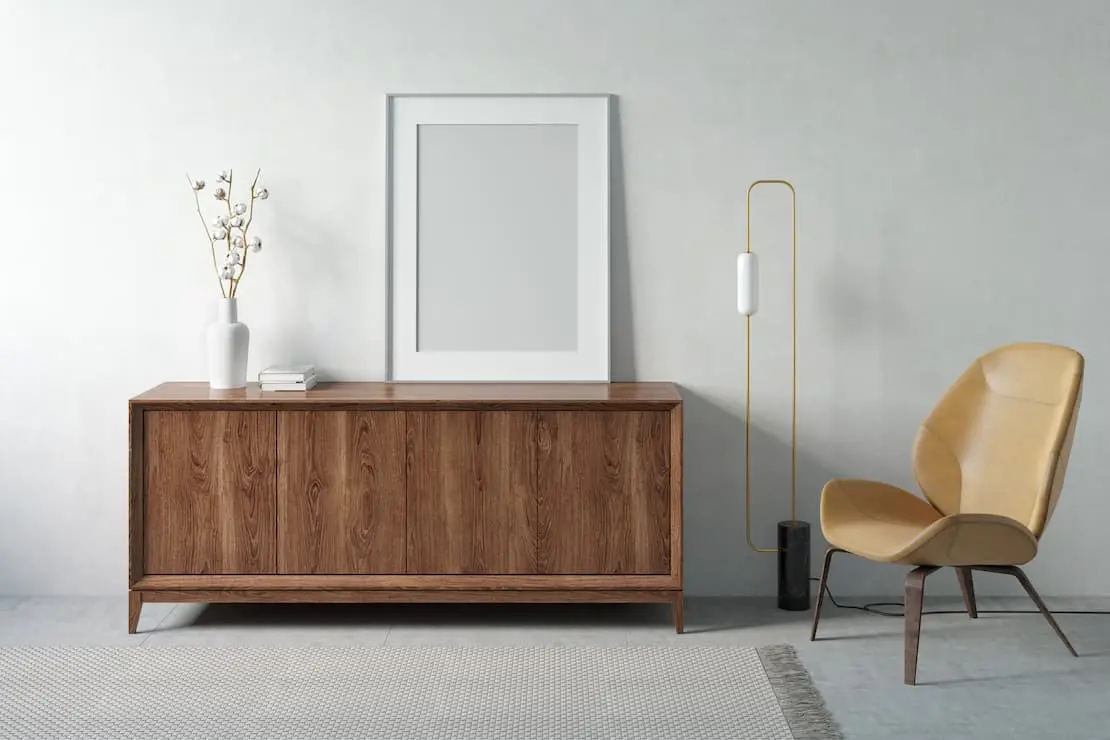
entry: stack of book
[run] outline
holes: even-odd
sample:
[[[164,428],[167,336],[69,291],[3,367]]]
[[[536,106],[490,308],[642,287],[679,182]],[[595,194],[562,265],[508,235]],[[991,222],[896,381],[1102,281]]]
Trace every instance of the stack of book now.
[[[306,391],[316,385],[317,378],[315,369],[313,365],[295,365],[291,366],[273,366],[258,373],[262,391]]]

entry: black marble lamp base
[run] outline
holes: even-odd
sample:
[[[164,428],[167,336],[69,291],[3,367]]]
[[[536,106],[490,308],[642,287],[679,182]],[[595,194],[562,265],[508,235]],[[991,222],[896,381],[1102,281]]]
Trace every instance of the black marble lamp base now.
[[[796,611],[804,611],[810,609],[810,524],[803,521],[783,521],[778,523],[778,607],[783,610]]]

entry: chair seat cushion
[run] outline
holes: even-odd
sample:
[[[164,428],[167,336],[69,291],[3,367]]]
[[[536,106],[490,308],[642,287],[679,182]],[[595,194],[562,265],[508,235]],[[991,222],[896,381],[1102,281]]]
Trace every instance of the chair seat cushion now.
[[[973,565],[1022,565],[1033,558],[1038,544],[1030,531],[1017,521],[1001,516],[986,514],[959,514],[944,516],[923,499],[895,486],[868,480],[841,479],[829,481],[822,490],[820,519],[824,537],[833,546],[874,561],[920,565],[954,566]]]
[[[922,499],[896,486],[869,480],[842,479],[829,481],[824,487],[821,497],[820,518],[823,534],[831,545],[869,559],[884,562],[898,562],[906,544],[912,541],[933,523],[943,516]]]

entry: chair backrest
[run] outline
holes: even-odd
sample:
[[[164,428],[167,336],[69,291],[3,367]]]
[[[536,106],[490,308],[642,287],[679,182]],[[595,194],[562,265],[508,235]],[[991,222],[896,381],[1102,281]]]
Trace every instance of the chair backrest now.
[[[1055,507],[1063,482],[1072,445],[1080,401],[1084,363],[1083,356],[1070,348],[1045,343],[1023,343],[1000,347],[979,358],[947,391],[919,429],[913,451],[913,469],[916,480],[930,503],[945,515],[957,513],[986,513],[1007,516],[1025,525],[1039,538]]]

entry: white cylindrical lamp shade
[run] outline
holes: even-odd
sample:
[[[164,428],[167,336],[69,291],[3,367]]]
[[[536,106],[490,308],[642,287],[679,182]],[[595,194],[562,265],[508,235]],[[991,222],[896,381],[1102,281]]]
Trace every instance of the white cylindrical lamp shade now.
[[[756,254],[749,252],[739,254],[737,262],[737,306],[739,313],[749,316],[754,315],[758,309],[758,262]]]

